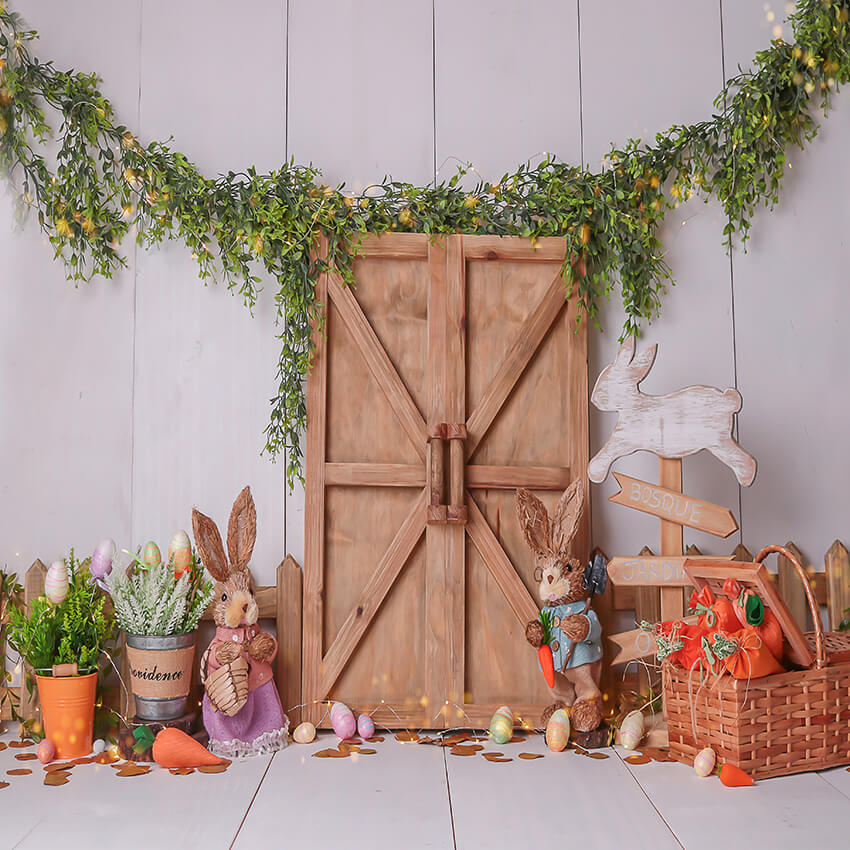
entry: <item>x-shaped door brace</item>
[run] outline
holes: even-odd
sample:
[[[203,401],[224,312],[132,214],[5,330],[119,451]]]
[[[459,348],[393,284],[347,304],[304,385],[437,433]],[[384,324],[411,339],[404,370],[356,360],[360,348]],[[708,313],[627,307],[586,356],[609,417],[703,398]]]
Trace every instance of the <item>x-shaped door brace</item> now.
[[[328,694],[368,628],[425,529],[427,515],[428,489],[423,488],[323,658],[321,677],[321,694]],[[344,286],[338,275],[328,274],[328,293],[377,383],[421,459],[425,462],[428,433],[426,423],[350,289]],[[566,302],[562,277],[557,275],[523,325],[493,381],[467,421],[466,459],[473,455]],[[468,511],[467,532],[521,624],[535,618],[539,610],[505,552],[468,490],[465,494]],[[549,467],[519,468],[472,465],[466,468],[467,487],[566,487],[570,482],[570,469]],[[327,463],[325,484],[383,483],[404,486],[425,485],[425,466],[400,464],[359,464]]]

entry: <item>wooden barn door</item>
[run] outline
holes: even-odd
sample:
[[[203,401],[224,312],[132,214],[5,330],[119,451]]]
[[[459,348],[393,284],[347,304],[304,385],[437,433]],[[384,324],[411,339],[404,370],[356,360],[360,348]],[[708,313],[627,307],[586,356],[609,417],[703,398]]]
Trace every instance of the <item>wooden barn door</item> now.
[[[524,642],[524,623],[535,615],[533,565],[515,518],[512,493],[518,485],[532,488],[551,507],[575,475],[583,475],[587,461],[586,345],[584,327],[575,332],[575,301],[567,302],[559,273],[564,249],[562,240],[541,240],[534,249],[527,240],[454,236],[430,242],[427,236],[397,234],[368,238],[355,264],[357,289],[345,288],[333,274],[319,281],[319,298],[326,307],[325,333],[317,338],[317,353],[308,384],[306,547],[304,594],[304,701],[341,699],[357,711],[371,711],[380,725],[432,728],[486,724],[497,706],[506,703],[532,718],[550,701],[532,649]],[[587,557],[588,535],[586,518],[574,554]],[[326,707],[316,704],[307,707],[306,717],[318,723]]]

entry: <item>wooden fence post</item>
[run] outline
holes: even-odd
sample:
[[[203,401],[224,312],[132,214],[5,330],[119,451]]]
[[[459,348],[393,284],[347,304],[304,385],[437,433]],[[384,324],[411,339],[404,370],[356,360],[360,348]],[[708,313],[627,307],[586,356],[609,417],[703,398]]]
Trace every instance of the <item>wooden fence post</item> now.
[[[827,590],[827,604],[829,619],[829,628],[836,632],[844,617],[844,612],[850,605],[850,559],[847,548],[837,538],[824,556],[825,563]]]
[[[753,562],[753,556],[746,546],[745,546],[740,542],[731,553],[734,560],[744,562]]]
[[[638,624],[645,620],[650,623],[657,623],[661,621],[661,588],[656,586],[636,586],[635,591],[635,618]],[[642,692],[647,689],[650,683],[650,678],[646,669],[642,664],[638,664],[638,690]],[[638,555],[652,557],[655,553],[647,546],[643,546]]]
[[[781,596],[794,620],[803,632],[809,630],[809,610],[803,586],[791,562],[783,556],[778,555],[778,588]],[[800,552],[790,540],[786,546],[805,568],[805,562]]]
[[[276,679],[284,710],[288,712],[291,730],[299,723],[304,715],[301,709],[288,710],[302,702],[302,594],[303,580],[302,569],[292,556],[287,556],[277,569],[277,604],[276,608],[278,645]]]
[[[44,580],[46,573],[46,569],[43,563],[37,559],[30,567],[25,575],[24,584],[24,609],[28,614],[32,603],[44,593]],[[33,687],[31,695],[27,686],[27,678],[34,674],[22,659],[21,664],[20,699],[19,714],[25,721],[35,717],[39,710],[38,694],[34,679],[32,683]]]

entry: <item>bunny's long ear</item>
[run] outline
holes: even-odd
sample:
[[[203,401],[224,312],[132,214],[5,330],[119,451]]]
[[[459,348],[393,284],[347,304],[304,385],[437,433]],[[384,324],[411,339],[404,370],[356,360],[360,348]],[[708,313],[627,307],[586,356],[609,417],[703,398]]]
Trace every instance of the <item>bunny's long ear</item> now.
[[[228,552],[233,570],[246,570],[252,554],[256,539],[256,510],[249,486],[246,486],[240,493],[234,503],[230,517],[228,528],[227,541]]]
[[[654,363],[657,353],[657,343],[650,346],[634,357],[630,366],[631,370],[638,382],[644,379],[650,371]]]
[[[528,490],[522,488],[517,490],[515,500],[518,519],[527,543],[536,554],[541,555],[545,554],[549,547],[550,531],[550,525],[548,513],[544,504]]]
[[[229,572],[228,566],[220,534],[214,520],[197,510],[193,509],[192,520],[195,542],[203,564],[206,569],[217,581],[222,582],[227,579]]]
[[[584,491],[582,479],[577,477],[572,483],[559,500],[552,525],[552,550],[559,555],[567,555],[569,545],[576,533],[584,506]]]

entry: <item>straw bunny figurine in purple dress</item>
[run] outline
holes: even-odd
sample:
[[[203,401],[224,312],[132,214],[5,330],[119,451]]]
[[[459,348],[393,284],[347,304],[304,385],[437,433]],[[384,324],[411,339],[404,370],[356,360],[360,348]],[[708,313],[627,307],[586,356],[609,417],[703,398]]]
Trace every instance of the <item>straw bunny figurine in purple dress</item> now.
[[[277,652],[277,640],[257,627],[258,609],[248,565],[256,539],[256,511],[249,487],[246,486],[236,499],[230,517],[227,537],[228,561],[216,523],[194,508],[192,518],[196,545],[204,566],[216,581],[213,599],[216,634],[201,661],[201,673],[206,692],[203,698],[203,721],[210,738],[209,749],[217,755],[229,758],[239,758],[273,752],[287,745],[288,720],[283,711],[273,677],[271,664]],[[212,675],[225,666],[239,666],[244,673],[246,666],[239,658],[247,662],[247,696],[243,677],[236,702],[231,701],[226,714],[210,687],[211,682],[227,677]],[[224,686],[234,693],[235,685],[228,681]]]

